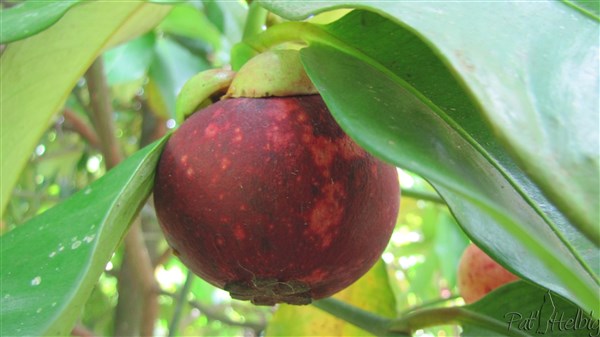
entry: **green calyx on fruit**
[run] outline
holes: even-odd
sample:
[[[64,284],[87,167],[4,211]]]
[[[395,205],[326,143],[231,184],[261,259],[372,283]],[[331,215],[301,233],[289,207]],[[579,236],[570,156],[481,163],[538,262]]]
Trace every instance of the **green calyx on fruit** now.
[[[199,109],[207,106],[218,100],[228,89],[235,75],[235,72],[221,69],[211,69],[197,74],[187,81],[181,90],[177,98],[176,105],[176,119],[179,124],[191,114]]]
[[[206,70],[197,74],[186,82],[177,98],[176,105],[176,119],[178,123],[182,122],[194,112],[211,104],[221,99],[244,97],[251,97],[255,98],[276,96],[278,97],[317,94],[318,92],[307,75],[301,63],[298,50],[287,49],[267,51],[257,55],[245,63],[237,73],[231,70],[217,69]]]
[[[318,92],[307,75],[301,63],[299,51],[295,50],[272,50],[258,55],[249,60],[238,72],[232,82],[227,92],[226,97],[250,97],[254,98],[275,96],[279,97],[290,96],[316,94]]]

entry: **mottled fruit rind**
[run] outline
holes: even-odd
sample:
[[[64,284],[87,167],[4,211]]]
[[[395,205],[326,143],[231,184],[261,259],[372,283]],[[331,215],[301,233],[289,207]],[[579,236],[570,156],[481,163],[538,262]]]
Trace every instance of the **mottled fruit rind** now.
[[[388,242],[394,227],[399,206],[399,187],[396,169],[371,156],[348,137],[336,123],[319,95],[274,98],[237,98],[220,101],[192,115],[170,138],[160,159],[155,180],[154,195],[156,211],[167,240],[184,264],[205,280],[230,292],[233,298],[251,301],[256,304],[271,305],[276,303],[307,304],[313,300],[329,296],[353,283],[377,261]]]
[[[458,272],[458,282],[459,292],[467,304],[475,302],[493,290],[507,283],[518,280],[518,277],[513,274],[500,265],[474,244],[470,244],[464,252],[459,263]]]

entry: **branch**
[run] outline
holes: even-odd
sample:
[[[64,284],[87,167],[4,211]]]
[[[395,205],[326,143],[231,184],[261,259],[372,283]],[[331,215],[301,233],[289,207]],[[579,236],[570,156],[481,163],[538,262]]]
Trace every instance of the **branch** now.
[[[414,332],[420,329],[436,326],[445,325],[470,325],[479,327],[502,336],[524,337],[529,335],[519,330],[508,330],[506,324],[486,315],[479,314],[465,307],[444,307],[440,308],[435,308],[418,310],[411,313],[407,314],[396,320],[390,326],[389,331],[401,331]]]
[[[98,58],[91,66],[88,70],[85,75],[90,96],[91,116],[95,128],[100,142],[100,148],[106,160],[107,169],[110,169],[118,164],[123,158],[115,136],[112,109],[110,101],[109,89],[105,77],[102,59]]]
[[[186,280],[183,286],[180,290],[180,293],[176,300],[174,313],[171,321],[169,327],[168,337],[176,336],[180,321],[183,310],[183,307],[193,282],[194,276],[192,272],[188,270]]]
[[[215,320],[227,325],[240,327],[252,329],[253,331],[258,332],[263,331],[266,327],[266,323],[262,322],[249,322],[251,321],[242,322],[236,321],[226,316],[225,314],[214,307],[207,305],[195,300],[189,300],[188,303],[192,307],[197,309],[205,316],[210,320]],[[160,294],[176,298],[176,294],[163,290],[159,290]]]
[[[63,115],[70,128],[77,133],[84,139],[93,147],[100,150],[100,141],[97,134],[95,130],[91,128],[86,121],[85,121],[73,111],[68,108],[64,108]]]
[[[395,334],[390,334],[389,327],[393,320],[372,313],[333,298],[326,298],[324,299],[313,302],[313,306],[314,306],[330,314],[377,336],[388,336],[392,335],[399,336],[411,336],[396,330]]]

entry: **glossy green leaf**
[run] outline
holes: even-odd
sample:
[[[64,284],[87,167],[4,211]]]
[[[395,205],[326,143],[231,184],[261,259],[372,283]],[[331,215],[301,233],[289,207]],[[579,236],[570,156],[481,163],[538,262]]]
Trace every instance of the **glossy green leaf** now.
[[[323,28],[327,33],[307,29],[307,41],[322,40],[332,46],[313,44],[303,52],[306,67],[341,126],[361,144],[379,156],[422,175],[432,182],[448,203],[461,224],[475,241],[519,275],[549,287],[581,304],[597,301],[597,277],[586,263],[597,269],[598,250],[547,201],[536,187],[510,159],[493,137],[493,133],[481,117],[469,94],[438,58],[438,54],[409,30],[373,14],[361,13],[350,15],[337,23]]]
[[[600,137],[598,133],[600,94],[599,70],[597,66],[599,43],[598,37],[599,21],[568,4],[559,2],[527,3],[497,2],[492,4],[473,2],[467,4],[441,3],[398,2],[391,4],[382,2],[352,1],[343,3],[316,1],[287,3],[263,1],[270,9],[288,18],[303,18],[311,14],[338,7],[357,7],[368,8],[394,19],[418,34],[455,73],[459,82],[466,86],[476,106],[480,107],[486,121],[545,195],[596,244],[600,245],[600,214],[597,210],[600,200]]]
[[[475,303],[464,307],[467,311],[480,315],[484,315],[504,325],[507,332],[521,332],[529,336],[546,336],[583,337],[596,336],[600,334],[600,320],[589,317],[590,311],[597,313],[598,308],[589,308],[584,311],[552,292],[523,282],[515,282],[500,288]],[[463,337],[472,337],[497,336],[498,333],[467,323],[463,327]]]
[[[91,2],[73,8],[58,22],[48,29],[32,37],[9,44],[0,57],[0,78],[3,84],[0,94],[0,103],[2,107],[2,116],[0,137],[2,170],[0,180],[0,211],[4,211],[15,182],[42,134],[50,122],[52,117],[63,105],[69,93],[77,81],[102,50],[130,39],[150,29],[168,13],[170,6],[135,2]]]
[[[593,310],[585,311],[546,289],[535,286],[522,281],[517,281],[498,288],[477,302],[466,306],[443,307],[419,309],[407,313],[395,320],[389,321],[385,324],[389,333],[401,333],[413,335],[419,329],[443,325],[459,325],[463,327],[462,337],[515,336],[523,337],[530,336],[596,336],[600,331],[600,320],[594,318],[589,315]]]
[[[0,237],[2,262],[1,276],[2,282],[2,324],[0,334],[4,336],[57,336],[69,333],[91,291],[127,230],[130,223],[152,190],[155,168],[166,137],[135,154],[97,181],[60,204]]]
[[[265,331],[267,336],[280,336],[284,335],[297,336],[360,336],[369,335],[365,331],[330,315],[312,306],[302,306],[280,305]],[[395,300],[389,284],[385,263],[381,260],[371,270],[355,283],[348,288],[335,295],[334,298],[344,301],[365,310],[375,313],[384,317],[395,317]]]
[[[447,202],[460,223],[471,235],[490,250],[513,271],[521,276],[561,293],[581,305],[590,305],[598,300],[598,285],[582,260],[571,252],[570,248],[554,231],[482,152],[472,144],[450,123],[437,114],[438,109],[420,95],[416,95],[404,81],[393,75],[361,60],[331,47],[315,43],[301,52],[309,74],[340,125],[360,144],[373,153],[399,166],[420,174],[429,180]]]
[[[0,43],[4,44],[25,38],[36,34],[46,29],[55,23],[72,7],[84,1],[80,0],[67,1],[57,0],[51,1],[25,1],[11,8],[1,10],[2,20],[2,28],[0,31]]]

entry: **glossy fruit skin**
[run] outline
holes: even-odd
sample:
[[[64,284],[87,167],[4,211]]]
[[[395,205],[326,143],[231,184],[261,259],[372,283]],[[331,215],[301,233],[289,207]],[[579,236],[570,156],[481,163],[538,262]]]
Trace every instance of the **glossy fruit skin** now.
[[[466,249],[461,258],[458,269],[458,286],[461,295],[467,304],[475,302],[493,290],[507,283],[518,280],[519,278],[504,268],[490,257],[478,247],[471,243]]]
[[[220,101],[194,114],[171,136],[160,159],[155,179],[154,198],[157,214],[167,240],[184,264],[209,283],[229,291],[233,298],[248,300],[261,305],[272,305],[276,303],[307,304],[312,300],[329,296],[353,283],[377,261],[388,242],[395,224],[399,205],[399,186],[396,168],[376,159],[353,142],[337,125],[319,95],[276,98],[237,98]]]

